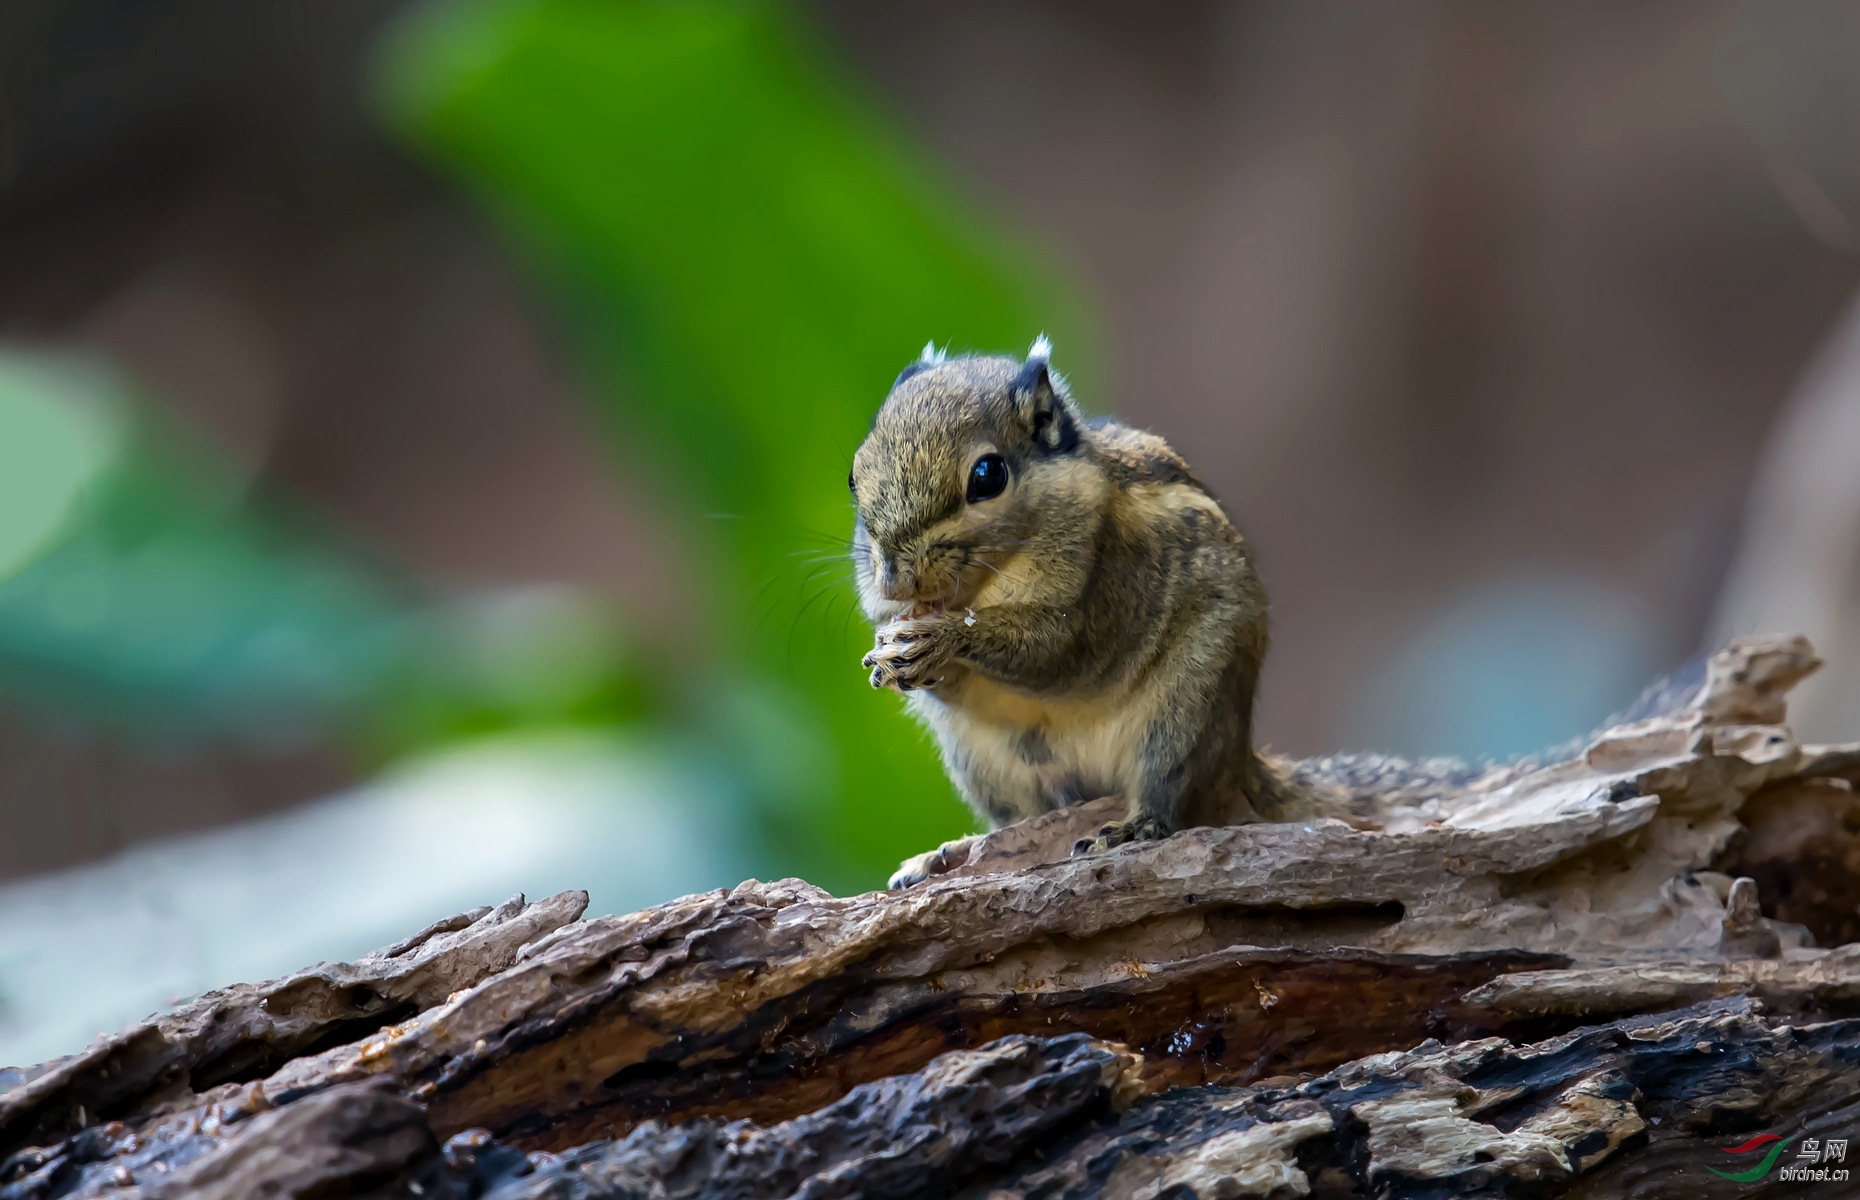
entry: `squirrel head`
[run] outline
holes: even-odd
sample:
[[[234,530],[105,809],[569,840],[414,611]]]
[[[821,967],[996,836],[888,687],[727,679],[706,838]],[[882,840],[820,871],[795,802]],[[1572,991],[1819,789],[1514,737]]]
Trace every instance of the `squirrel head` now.
[[[898,615],[920,606],[950,606],[963,602],[980,584],[984,573],[1030,542],[1054,499],[1062,475],[1076,472],[1082,460],[1082,418],[1050,364],[1051,346],[1042,335],[1022,362],[1008,357],[947,358],[931,346],[899,375],[854,459],[849,482],[858,512],[853,547],[861,593],[874,620]]]

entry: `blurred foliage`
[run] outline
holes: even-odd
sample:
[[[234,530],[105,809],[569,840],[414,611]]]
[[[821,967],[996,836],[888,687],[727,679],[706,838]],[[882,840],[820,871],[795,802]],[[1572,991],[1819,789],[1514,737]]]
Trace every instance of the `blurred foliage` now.
[[[1064,287],[960,204],[833,65],[786,7],[739,0],[467,0],[424,7],[386,43],[378,79],[390,120],[477,194],[555,288],[579,329],[626,464],[647,474],[705,570],[715,662],[684,667],[703,679],[714,751],[763,773],[772,864],[836,889],[877,886],[898,859],[969,827],[926,738],[907,721],[895,696],[872,694],[857,661],[871,643],[853,606],[844,553],[852,517],[845,481],[851,455],[892,379],[929,339],[961,351],[1022,348],[1041,330],[1053,332],[1074,376],[1090,373],[1069,351],[1086,344]]]
[[[572,598],[537,592],[442,604],[420,596],[332,531],[280,502],[250,495],[212,452],[153,420],[129,383],[97,362],[10,352],[0,356],[0,683],[14,705],[55,720],[79,720],[143,740],[286,743],[340,736],[381,758],[464,735],[542,724],[601,724],[640,718],[655,688],[629,666],[612,631]]]
[[[796,872],[838,890],[878,885],[898,859],[969,827],[926,739],[891,696],[872,694],[857,661],[870,642],[848,580],[849,458],[895,373],[928,339],[955,349],[1006,350],[1051,329],[1064,349],[1085,344],[1052,276],[968,211],[844,79],[788,9],[765,3],[598,0],[471,0],[421,9],[383,48],[380,96],[394,123],[477,194],[559,297],[584,351],[623,468],[644,474],[705,578],[705,660],[669,663],[581,596],[549,588],[442,599],[401,576],[342,531],[227,471],[216,453],[160,421],[133,385],[101,363],[49,355],[0,353],[0,688],[11,707],[163,744],[342,740],[377,760],[515,728],[650,724],[673,752],[701,756],[728,777],[721,791],[750,797],[769,872]]]

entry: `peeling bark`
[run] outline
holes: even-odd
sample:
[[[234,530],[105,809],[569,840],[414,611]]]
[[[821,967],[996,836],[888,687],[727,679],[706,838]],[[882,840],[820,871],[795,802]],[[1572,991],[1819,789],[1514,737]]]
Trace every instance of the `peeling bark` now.
[[[835,897],[798,881],[752,882],[623,916],[580,920],[582,893],[462,915],[368,958],[210,995],[20,1078],[0,1099],[0,1200],[75,1195],[821,1196],[1732,1195],[1701,1165],[1738,1134],[1838,1126],[1860,1070],[1860,948],[1841,943],[1854,932],[1860,748],[1799,746],[1784,724],[1784,692],[1817,664],[1802,639],[1751,639],[1733,645],[1570,754],[1502,767],[1434,770],[1357,757],[1298,764],[1351,798],[1349,819],[1189,830],[1163,841],[1072,859],[1070,845],[1103,816],[1087,804],[980,838],[957,869],[909,892]]]
[[[446,919],[352,964],[322,964],[263,985],[239,985],[211,993],[98,1041],[85,1051],[23,1073],[24,1082],[0,1094],[0,1150],[130,1112],[158,1110],[166,1092],[183,1107],[216,1085],[261,1078],[294,1057],[353,1040],[438,1005],[451,994],[511,966],[521,946],[578,918],[587,904],[586,892],[569,892],[529,906],[520,896],[494,909],[486,907]]]

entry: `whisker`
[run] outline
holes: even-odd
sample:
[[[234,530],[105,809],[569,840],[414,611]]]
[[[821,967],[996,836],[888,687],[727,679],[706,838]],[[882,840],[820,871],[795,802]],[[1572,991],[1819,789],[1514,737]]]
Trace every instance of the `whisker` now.
[[[804,526],[789,526],[791,530],[816,541],[831,545],[842,546],[850,545],[853,539],[849,533],[835,534],[826,533]]]
[[[863,617],[862,605],[857,602],[856,593],[850,598],[841,624],[840,639],[843,643],[851,640],[851,623],[855,617]]]
[[[803,558],[798,553],[792,557],[798,560],[797,565],[815,565],[826,564],[843,565],[849,567],[853,565],[848,556],[843,554],[815,555]]]
[[[754,632],[759,635],[781,607],[784,590],[779,586],[792,581],[798,590],[810,588],[827,576],[826,588],[833,588],[839,581],[832,578],[833,568],[846,565],[837,561],[818,563],[802,572],[779,572],[768,577],[759,588],[745,614]]]
[[[802,619],[815,602],[823,596],[831,593],[834,589],[830,585],[817,590],[807,598],[796,612],[790,628],[786,649],[787,667],[792,672],[794,664],[793,659],[794,640],[799,630]]]

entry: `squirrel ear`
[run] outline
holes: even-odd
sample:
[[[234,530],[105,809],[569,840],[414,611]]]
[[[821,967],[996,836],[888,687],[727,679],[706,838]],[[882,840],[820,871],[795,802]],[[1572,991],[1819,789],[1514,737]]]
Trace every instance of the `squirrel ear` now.
[[[945,361],[947,356],[947,351],[937,348],[933,340],[926,343],[919,358],[904,368],[894,381],[894,387],[917,374]]]
[[[1053,453],[1065,453],[1075,448],[1078,440],[1078,415],[1063,389],[1063,384],[1050,369],[1050,344],[1043,334],[1035,342],[1023,367],[1010,386],[1010,397],[1029,429],[1034,441],[1042,450]]]

